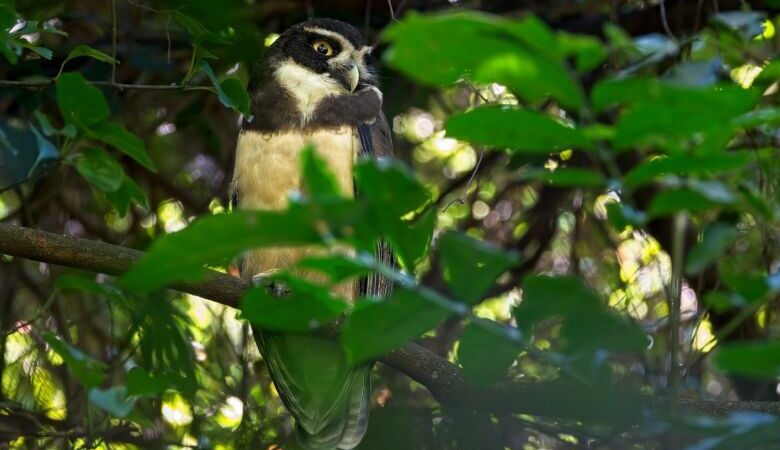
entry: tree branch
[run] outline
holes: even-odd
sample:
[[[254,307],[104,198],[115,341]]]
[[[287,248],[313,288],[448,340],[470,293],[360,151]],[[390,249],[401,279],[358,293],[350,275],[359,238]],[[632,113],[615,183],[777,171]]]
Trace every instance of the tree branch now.
[[[114,88],[123,89],[152,90],[194,91],[209,91],[213,92],[213,88],[206,86],[185,86],[177,84],[163,85],[132,84],[98,80],[90,81],[88,80],[87,82],[94,85],[106,86]],[[40,88],[55,84],[56,79],[44,79],[42,80],[24,80],[20,81],[14,80],[0,80],[0,87]]]
[[[640,419],[637,404],[651,404],[653,399],[613,389],[608,391],[584,388],[578,383],[564,380],[540,383],[524,383],[508,382],[488,387],[477,387],[468,383],[456,365],[415,343],[409,343],[380,358],[381,362],[405,374],[427,388],[434,398],[446,407],[495,412],[520,413],[543,416],[616,421],[623,423],[634,423]],[[124,247],[21,227],[7,223],[0,223],[0,253],[42,262],[119,276],[144,256],[143,252]],[[232,307],[238,307],[243,291],[250,286],[246,281],[215,271],[209,271],[205,280],[195,283],[180,283],[172,288]],[[738,410],[758,411],[780,415],[780,402],[728,402],[682,401],[680,405],[715,414]],[[633,416],[625,411],[637,411]]]

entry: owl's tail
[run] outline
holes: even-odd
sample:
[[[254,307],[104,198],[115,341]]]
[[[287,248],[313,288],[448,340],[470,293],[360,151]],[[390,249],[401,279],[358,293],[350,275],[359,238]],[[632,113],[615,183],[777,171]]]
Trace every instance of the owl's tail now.
[[[371,363],[353,367],[349,365],[339,344],[321,337],[308,335],[273,333],[255,330],[256,340],[263,356],[267,363],[271,377],[282,401],[295,419],[299,444],[306,450],[350,450],[358,445],[366,431],[370,404],[370,383]]]
[[[336,449],[349,450],[355,448],[361,441],[367,429],[370,404],[370,367],[360,366],[351,386],[344,414],[317,433],[309,433],[301,426],[297,424],[297,431],[298,441],[302,447],[308,450],[332,450]]]

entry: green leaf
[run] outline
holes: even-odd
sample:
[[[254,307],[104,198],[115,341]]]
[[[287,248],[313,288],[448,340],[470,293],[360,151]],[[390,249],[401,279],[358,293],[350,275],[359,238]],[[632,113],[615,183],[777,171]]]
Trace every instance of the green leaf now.
[[[563,59],[555,37],[546,25],[536,17],[528,16],[520,20],[509,20],[483,13],[469,12],[421,15],[412,13],[405,15],[403,19],[388,26],[382,37],[391,44],[384,56],[387,62],[397,69],[423,83],[437,85],[449,85],[465,77],[479,83],[495,82],[507,86],[520,97],[532,102],[551,97],[567,107],[578,109],[582,105],[583,95],[580,86],[572,79],[563,63]]]
[[[301,151],[303,183],[309,195],[317,196],[322,195],[329,196],[337,196],[342,195],[335,176],[328,170],[326,161],[317,154],[315,149],[312,145],[308,145]]]
[[[302,269],[313,270],[327,275],[332,284],[340,283],[347,280],[365,276],[374,271],[371,266],[362,263],[361,259],[351,258],[337,254],[323,256],[311,256],[303,258],[298,262],[297,267]]]
[[[629,79],[609,80],[598,83],[592,93],[592,104],[597,111],[602,111],[611,106],[617,104],[630,106],[622,115],[618,122],[614,142],[619,149],[629,148],[641,144],[658,144],[666,146],[673,144],[678,140],[689,140],[700,132],[711,138],[719,137],[724,146],[734,129],[725,125],[737,117],[750,111],[760,96],[758,91],[744,89],[736,85],[728,84],[699,87],[682,86],[669,84],[653,79]],[[707,146],[700,145],[703,149],[708,150]]]
[[[576,147],[581,148],[590,146],[588,140],[580,131],[566,126],[545,115],[528,110],[504,106],[489,106],[479,108],[450,117],[446,123],[446,131],[448,136],[474,143],[526,152],[550,153]]]
[[[487,385],[505,379],[509,368],[515,360],[522,349],[515,343],[501,337],[504,331],[499,324],[485,319],[475,319],[479,324],[473,322],[466,327],[460,339],[457,352],[458,362],[462,366],[465,377],[473,383],[480,385]],[[488,331],[494,327],[494,332]]]
[[[634,352],[643,351],[649,342],[644,332],[637,326],[606,307],[598,295],[576,278],[567,276],[563,277],[532,276],[526,278],[523,283],[523,299],[515,311],[518,328],[525,333],[530,333],[535,324],[557,317],[562,321],[560,335],[564,349],[573,353],[603,349]]]
[[[120,217],[124,217],[128,212],[131,204],[136,204],[148,210],[149,204],[146,195],[133,179],[125,175],[119,188],[115,192],[105,192],[106,198],[116,209]]]
[[[652,217],[666,216],[683,211],[691,213],[699,213],[714,209],[717,205],[699,193],[693,190],[684,188],[663,191],[654,196],[648,208],[648,214]]]
[[[328,287],[314,284],[301,279],[281,274],[270,279],[282,282],[291,290],[281,298],[275,297],[266,286],[259,286],[246,291],[241,301],[241,317],[263,330],[296,333],[305,333],[313,331],[337,318],[349,308],[349,304],[341,299],[334,298],[330,293]]]
[[[355,309],[347,318],[341,334],[342,344],[351,364],[357,364],[375,358],[419,337],[434,327],[448,316],[447,311],[430,302],[417,292],[406,288],[399,287],[394,290],[391,297],[383,300],[360,300]]]
[[[444,234],[438,241],[438,249],[442,269],[445,279],[453,294],[468,303],[474,303],[480,301],[499,276],[519,261],[518,255],[512,252],[505,252],[501,249],[490,244],[470,237],[464,234],[450,231]]]
[[[412,272],[426,255],[431,243],[436,224],[437,217],[436,210],[431,208],[413,220],[408,221],[404,220],[390,223],[385,227],[383,234],[396,250],[399,261],[403,267]]]
[[[155,396],[164,392],[173,387],[174,382],[164,375],[154,375],[139,367],[133,367],[128,374],[126,383],[127,391],[127,396]]]
[[[89,390],[89,400],[94,404],[116,417],[123,418],[130,414],[134,407],[135,401],[127,398],[127,392],[125,386],[121,386],[104,389],[93,388]]]
[[[114,122],[104,121],[90,127],[87,131],[87,136],[91,138],[99,140],[112,146],[129,156],[137,162],[151,171],[156,171],[155,167],[146,150],[143,140],[136,135],[130,132],[121,125]]]
[[[80,382],[88,388],[94,388],[102,384],[105,379],[105,371],[107,366],[103,363],[88,356],[76,348],[71,346],[52,333],[45,332],[43,336],[45,341],[54,352],[58,354]]]
[[[70,51],[68,55],[61,65],[59,73],[61,73],[67,62],[78,57],[89,57],[97,60],[103,62],[114,65],[119,63],[115,58],[101,51],[85,45],[79,45]]]
[[[365,160],[358,163],[354,168],[357,189],[371,215],[379,226],[381,237],[390,242],[397,252],[402,265],[411,271],[422,258],[429,247],[436,219],[435,211],[430,210],[409,220],[403,219],[409,214],[419,210],[431,200],[430,191],[402,164],[389,158],[379,160]],[[369,249],[373,249],[373,241]]]
[[[65,122],[83,127],[89,127],[105,120],[110,116],[110,109],[101,91],[95,87],[87,83],[81,74],[73,72],[68,72],[60,75],[56,81],[56,87],[57,101]]]
[[[557,40],[563,54],[567,56],[574,57],[577,71],[581,73],[587,73],[597,68],[608,56],[608,52],[603,43],[598,39],[594,37],[585,35],[578,35],[565,32],[557,32]]]
[[[228,78],[220,83],[221,90],[230,101],[231,107],[247,117],[250,116],[249,106],[250,100],[248,92],[239,79],[235,78]],[[223,104],[226,102],[220,98]]]
[[[294,207],[285,211],[235,211],[231,213],[202,217],[183,230],[163,236],[155,241],[144,258],[122,277],[121,286],[146,293],[176,281],[201,279],[206,264],[215,264],[236,256],[241,252],[251,248],[311,244],[316,244],[322,241],[317,223],[321,218],[322,211],[316,211],[303,207]],[[351,201],[332,203],[329,212],[340,213],[357,209]]]
[[[106,283],[99,283],[92,279],[86,278],[82,276],[64,275],[60,275],[56,280],[54,286],[56,292],[63,292],[74,291],[95,294],[116,301],[124,302],[125,298],[122,292],[114,286]]]
[[[636,228],[640,228],[646,224],[648,220],[648,216],[645,212],[637,210],[628,204],[613,202],[609,202],[606,206],[608,221],[618,232],[621,232],[629,226]]]
[[[661,176],[670,174],[681,175],[695,175],[716,174],[742,168],[752,160],[752,155],[746,152],[724,152],[716,155],[707,156],[677,155],[666,157],[661,156],[646,160],[632,169],[625,177],[624,181],[626,185],[635,188],[643,185],[656,179]]]
[[[714,355],[714,364],[720,370],[729,374],[762,379],[774,379],[780,375],[780,341],[773,341],[769,342],[750,342],[728,343],[721,344]]]
[[[527,178],[541,180],[546,184],[559,187],[579,187],[600,188],[606,186],[606,181],[604,177],[601,173],[594,170],[572,167],[566,167],[564,168],[559,168],[553,171],[541,170],[529,173]]]
[[[686,274],[690,275],[694,275],[698,274],[704,270],[717,259],[723,256],[726,251],[740,235],[739,231],[734,225],[723,223],[714,223],[707,226],[704,231],[702,241],[693,248],[688,255],[685,268]]]
[[[121,165],[109,153],[97,148],[87,148],[77,155],[74,163],[77,170],[82,177],[97,188],[105,192],[113,192],[119,189],[123,181],[125,175]]]
[[[227,79],[222,82],[220,82],[210,65],[205,60],[201,60],[199,67],[208,76],[216,90],[220,102],[225,106],[233,109],[247,116],[249,115],[249,97],[247,92],[239,80],[232,78]]]

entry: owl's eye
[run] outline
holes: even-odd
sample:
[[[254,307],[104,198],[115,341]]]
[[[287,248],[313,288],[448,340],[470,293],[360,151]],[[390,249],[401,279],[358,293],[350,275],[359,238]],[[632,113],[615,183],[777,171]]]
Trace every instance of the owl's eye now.
[[[334,51],[333,46],[328,42],[324,40],[317,40],[312,43],[312,48],[317,52],[322,55],[329,56],[333,55]]]

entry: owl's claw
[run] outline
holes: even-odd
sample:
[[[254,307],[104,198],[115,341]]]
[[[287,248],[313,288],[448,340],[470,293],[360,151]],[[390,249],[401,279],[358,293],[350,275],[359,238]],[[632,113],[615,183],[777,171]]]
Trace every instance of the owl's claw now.
[[[251,281],[252,285],[265,287],[269,292],[269,293],[275,297],[282,297],[290,291],[286,284],[276,280],[271,280],[272,276],[278,272],[277,270],[270,270],[272,271],[263,272],[252,276]]]

